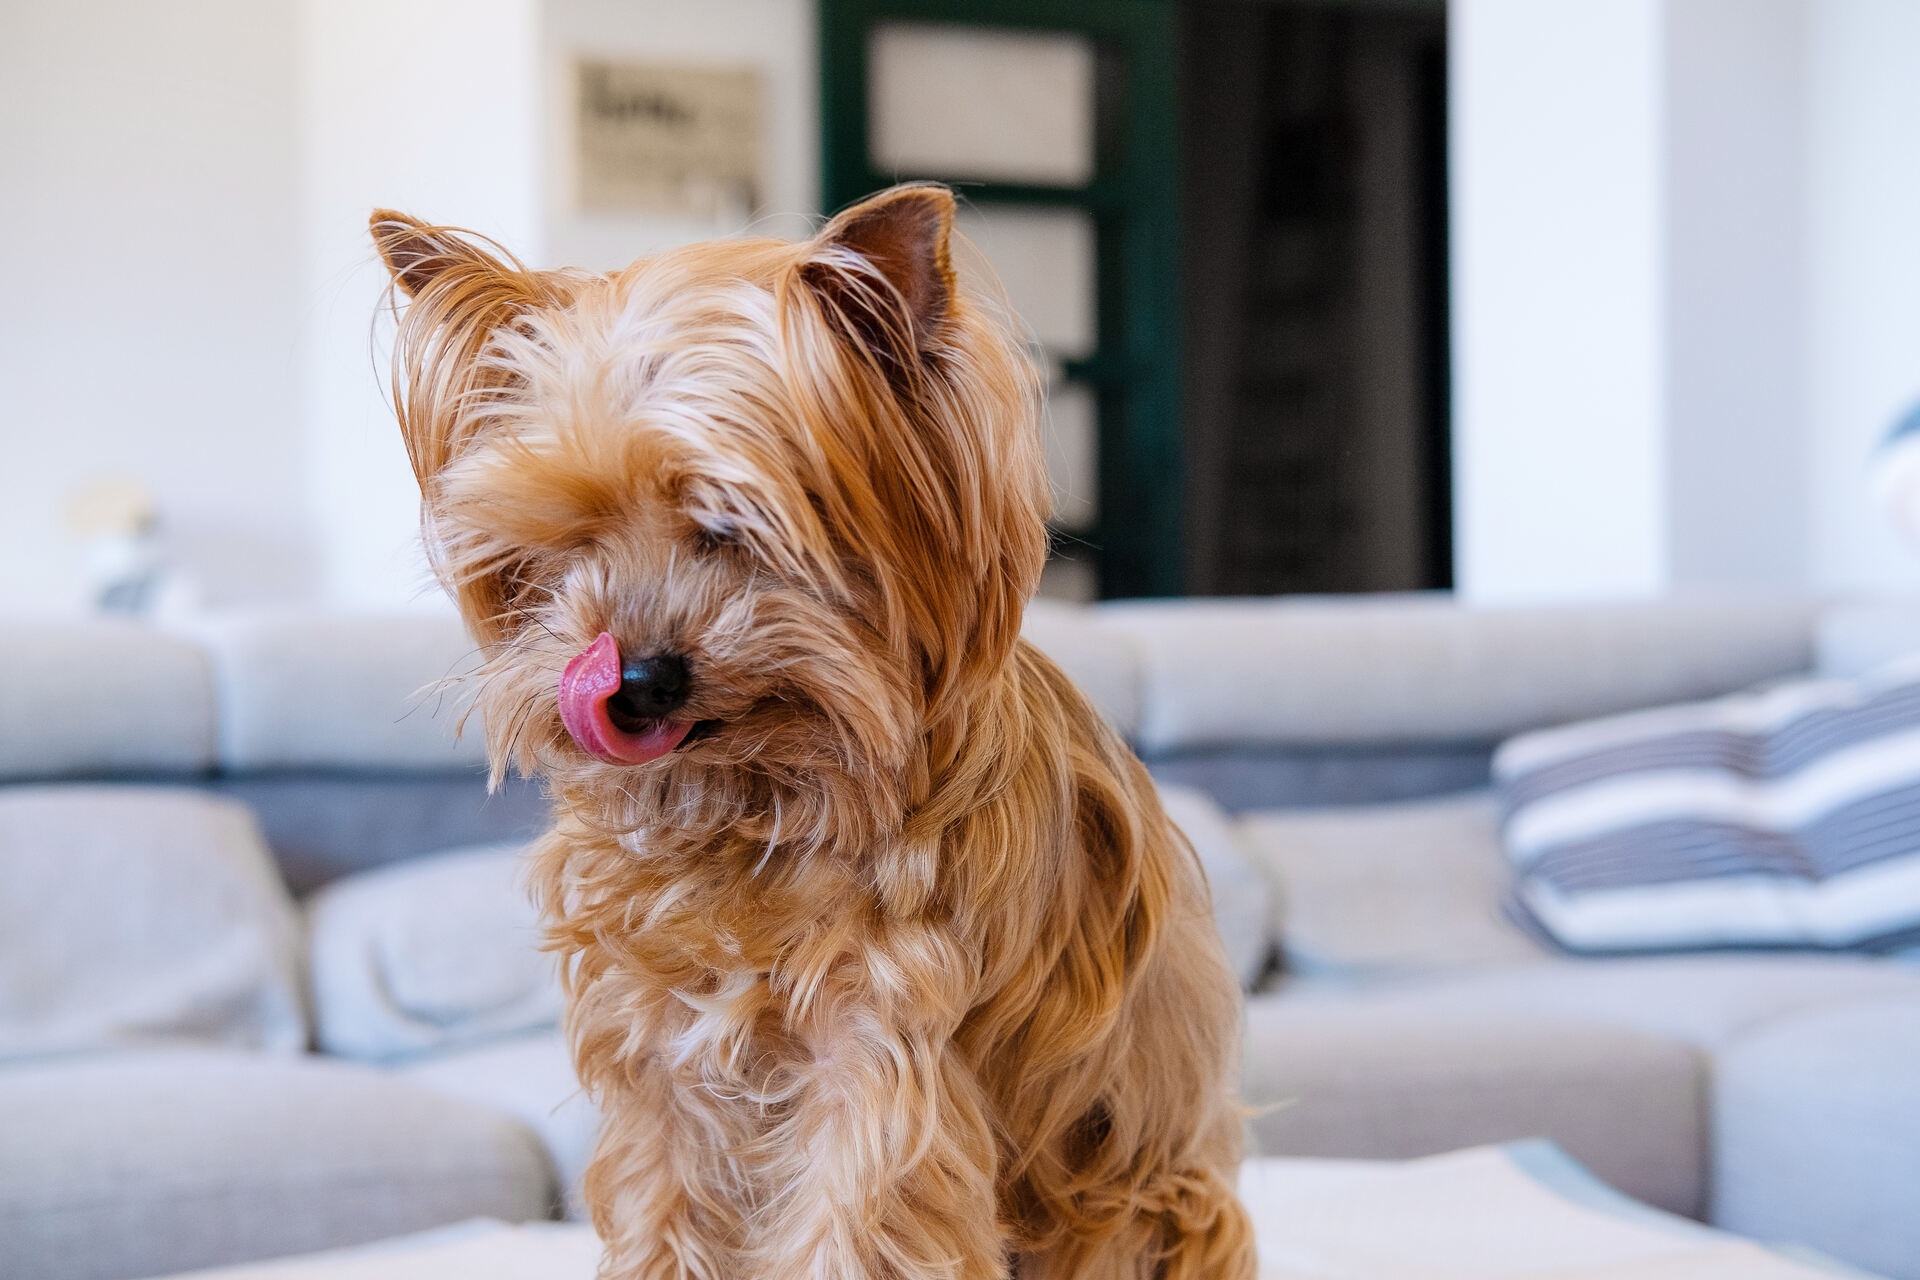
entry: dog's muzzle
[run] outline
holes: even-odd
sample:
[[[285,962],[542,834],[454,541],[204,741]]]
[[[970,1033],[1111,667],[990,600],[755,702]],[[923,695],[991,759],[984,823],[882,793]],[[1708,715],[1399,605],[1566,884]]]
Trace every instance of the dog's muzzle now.
[[[690,685],[687,664],[679,655],[665,654],[623,663],[616,640],[604,631],[564,668],[559,685],[559,711],[568,733],[585,752],[606,763],[636,765],[662,758],[680,745],[692,727],[692,722],[668,718],[686,702]]]

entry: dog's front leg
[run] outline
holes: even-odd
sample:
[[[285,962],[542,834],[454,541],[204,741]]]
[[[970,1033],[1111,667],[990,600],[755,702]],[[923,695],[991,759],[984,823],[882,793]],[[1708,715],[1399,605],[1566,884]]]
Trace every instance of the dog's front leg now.
[[[812,1048],[814,1062],[790,1112],[767,1138],[775,1167],[766,1170],[777,1193],[755,1224],[755,1248],[764,1280],[1002,1280],[1008,1273],[1008,1243],[996,1207],[996,1152],[986,1101],[974,1076],[945,1037],[880,1030],[870,1010],[838,1021],[840,1030]]]
[[[714,1140],[726,1131],[733,1107],[715,1104],[705,1091],[677,1087],[662,1067],[650,1064],[620,1075],[603,1092],[604,1125],[585,1179],[586,1197],[605,1250],[599,1274],[601,1280],[739,1280],[743,1273],[733,1254],[742,1237],[740,1189],[729,1175],[728,1142]]]

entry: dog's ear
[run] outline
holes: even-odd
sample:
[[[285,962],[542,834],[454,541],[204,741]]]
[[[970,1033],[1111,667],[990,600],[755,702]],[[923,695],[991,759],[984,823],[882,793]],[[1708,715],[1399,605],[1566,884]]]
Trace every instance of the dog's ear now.
[[[430,225],[395,211],[377,210],[370,219],[371,235],[399,293],[410,299],[400,316],[392,370],[394,399],[403,436],[424,496],[430,497],[432,478],[459,453],[475,432],[474,411],[501,382],[501,375],[481,358],[494,335],[534,307],[551,300],[552,288],[503,251],[496,257],[479,237],[453,228]]]
[[[955,199],[947,188],[926,183],[895,187],[838,214],[816,238],[819,251],[806,267],[807,280],[851,323],[859,336],[883,359],[925,355],[937,339],[953,308],[956,284],[949,245],[956,209]]]
[[[487,428],[489,403],[513,383],[500,361],[488,359],[490,345],[534,308],[559,302],[562,290],[553,276],[529,271],[504,250],[470,233],[425,223],[391,210],[378,210],[369,219],[373,241],[405,305],[399,308],[392,372],[393,404],[422,495],[424,532],[431,562],[478,638],[488,645],[502,639],[509,609],[508,572],[496,547],[447,536],[441,523],[446,470]]]
[[[453,277],[500,276],[509,271],[505,264],[474,242],[475,238],[452,228],[430,225],[408,215],[390,209],[378,209],[369,218],[369,230],[376,247],[396,286],[409,298],[420,298],[436,281]]]

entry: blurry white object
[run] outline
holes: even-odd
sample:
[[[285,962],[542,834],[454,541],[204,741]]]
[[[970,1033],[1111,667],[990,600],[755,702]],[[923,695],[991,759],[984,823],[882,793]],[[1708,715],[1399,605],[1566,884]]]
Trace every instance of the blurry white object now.
[[[68,530],[81,543],[84,572],[89,583],[88,598],[99,612],[144,615],[168,620],[194,614],[202,602],[196,584],[167,563],[162,544],[158,506],[151,492],[137,480],[123,476],[105,476],[77,487],[69,496],[65,511]]]
[[[1260,1280],[1436,1280],[1440,1277],[1578,1280],[1818,1280],[1838,1274],[1822,1265],[1804,1264],[1734,1236],[1639,1205],[1603,1185],[1549,1144],[1531,1141],[1408,1161],[1283,1159],[1250,1161],[1241,1175],[1241,1195],[1256,1225],[1261,1251]],[[395,1240],[302,1258],[195,1273],[199,1280],[580,1280],[589,1280],[599,1259],[599,1244],[588,1226],[474,1221]]]
[[[151,493],[135,479],[115,476],[98,479],[75,490],[69,497],[66,509],[67,528],[83,543],[83,560],[93,602],[102,612],[141,613],[149,611],[164,570],[156,538],[159,516]]]

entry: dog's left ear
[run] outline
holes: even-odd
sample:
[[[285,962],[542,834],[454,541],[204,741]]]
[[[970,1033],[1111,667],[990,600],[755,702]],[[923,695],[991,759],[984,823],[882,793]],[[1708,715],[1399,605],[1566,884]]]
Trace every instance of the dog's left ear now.
[[[957,205],[950,191],[938,185],[916,184],[894,187],[835,216],[814,242],[822,250],[806,267],[807,280],[850,320],[862,338],[882,356],[924,355],[937,339],[953,308],[956,284],[949,244]]]

